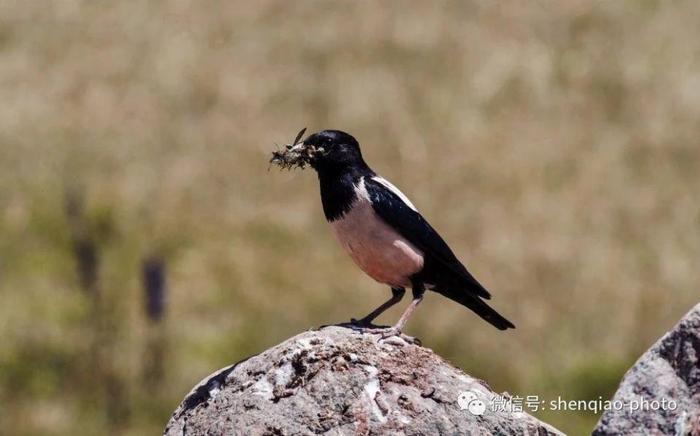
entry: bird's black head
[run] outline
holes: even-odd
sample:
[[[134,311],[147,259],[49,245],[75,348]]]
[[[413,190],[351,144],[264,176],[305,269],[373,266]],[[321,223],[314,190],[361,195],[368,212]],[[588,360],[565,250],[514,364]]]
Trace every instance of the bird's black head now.
[[[327,172],[337,172],[354,166],[358,166],[362,168],[367,167],[362,157],[359,144],[354,137],[344,132],[337,130],[325,130],[313,134],[307,137],[303,142],[304,146],[311,150],[309,163],[318,173]]]

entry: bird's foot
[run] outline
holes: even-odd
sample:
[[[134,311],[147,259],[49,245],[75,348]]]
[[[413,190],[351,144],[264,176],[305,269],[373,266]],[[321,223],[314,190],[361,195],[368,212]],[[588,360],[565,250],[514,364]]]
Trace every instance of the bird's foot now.
[[[401,330],[395,327],[388,327],[390,328],[381,329],[383,330],[380,334],[382,340],[390,338],[396,336],[400,336],[402,335]]]
[[[405,342],[417,345],[421,345],[421,342],[418,338],[406,335],[407,334],[402,333],[400,329],[396,327],[389,327],[385,328],[378,332],[380,336],[380,341],[387,340],[393,338],[399,338]]]
[[[360,332],[379,336],[379,341],[391,340],[389,339],[394,338],[397,340],[401,340],[407,343],[421,345],[421,341],[417,338],[405,334],[401,332],[401,329],[395,326],[392,327],[376,325],[365,319],[361,319],[359,320],[352,318],[349,323],[334,324],[336,326],[340,326]]]

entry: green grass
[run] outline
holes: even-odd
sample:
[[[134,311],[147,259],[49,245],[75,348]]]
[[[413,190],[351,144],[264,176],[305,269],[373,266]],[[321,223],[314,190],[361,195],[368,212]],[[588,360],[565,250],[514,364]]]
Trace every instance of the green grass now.
[[[187,390],[209,373],[308,328],[363,315],[388,296],[388,290],[365,277],[337,247],[323,219],[313,173],[267,171],[272,144],[289,141],[299,129],[341,128],[357,136],[369,163],[405,191],[494,296],[493,305],[518,325],[514,332],[499,333],[462,308],[431,294],[407,327],[428,346],[501,392],[574,400],[609,396],[629,364],[697,301],[700,213],[698,208],[700,113],[698,4],[691,2],[597,2],[592,4],[445,2],[332,3],[328,2],[101,2],[72,2],[16,2],[0,6],[0,340],[0,434],[142,434],[159,432]],[[83,230],[98,252],[98,299],[81,289],[64,201],[70,191],[84,194]],[[155,330],[145,317],[140,280],[141,260],[156,253],[167,262],[167,318]],[[598,418],[593,414],[544,411],[537,414],[570,434],[585,434]],[[144,381],[154,335],[166,357],[160,381]],[[382,319],[392,323],[399,308]]]

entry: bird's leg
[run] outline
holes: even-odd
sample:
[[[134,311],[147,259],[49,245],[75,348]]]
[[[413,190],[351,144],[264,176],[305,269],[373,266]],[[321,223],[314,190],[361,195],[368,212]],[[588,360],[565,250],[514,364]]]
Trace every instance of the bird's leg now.
[[[388,309],[399,302],[403,297],[405,293],[405,288],[399,287],[391,287],[392,297],[377,308],[369,314],[363,318],[359,320],[352,319],[351,322],[358,325],[367,326],[371,325],[372,321]]]
[[[423,282],[413,281],[412,286],[413,299],[400,318],[397,323],[383,334],[384,338],[401,334],[401,332],[407,321],[423,298],[425,290]]]

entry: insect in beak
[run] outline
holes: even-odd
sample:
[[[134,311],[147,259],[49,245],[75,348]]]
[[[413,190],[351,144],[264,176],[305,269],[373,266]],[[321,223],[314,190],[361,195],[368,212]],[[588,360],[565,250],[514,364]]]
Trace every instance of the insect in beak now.
[[[302,128],[304,129],[300,130],[293,142],[290,144],[286,145],[287,150],[290,152],[294,153],[298,153],[302,152],[305,146],[303,142],[301,142],[301,138],[302,138],[306,130],[306,128]]]
[[[297,135],[294,141],[290,144],[285,145],[285,149],[283,150],[274,151],[270,163],[274,163],[283,168],[290,169],[294,167],[299,167],[303,169],[311,160],[315,151],[313,148],[306,145],[301,140],[307,128],[303,128]]]

